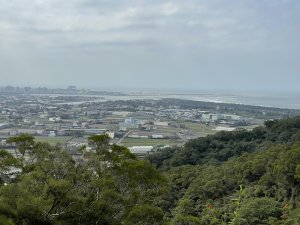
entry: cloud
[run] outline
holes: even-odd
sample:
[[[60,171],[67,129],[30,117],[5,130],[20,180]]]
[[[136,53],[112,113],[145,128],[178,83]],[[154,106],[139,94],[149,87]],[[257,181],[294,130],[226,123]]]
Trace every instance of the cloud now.
[[[176,47],[185,46],[202,48],[212,46],[213,48],[230,49],[234,47],[246,50],[255,43],[261,47],[268,47],[269,37],[280,40],[287,38],[274,26],[278,25],[285,29],[295,29],[296,22],[292,22],[290,18],[299,19],[295,10],[300,4],[295,4],[295,1],[279,0],[250,1],[250,0],[224,2],[220,0],[204,1],[189,0],[185,1],[172,1],[166,2],[145,0],[141,1],[131,0],[112,1],[104,0],[76,0],[70,1],[54,0],[50,1],[38,0],[33,1],[25,0],[14,0],[8,1],[0,0],[0,38],[1,42],[22,43],[31,42],[38,46],[45,48],[71,44],[80,46],[98,42],[134,43],[136,41],[138,47],[143,40],[147,43],[151,40],[161,46],[167,45]],[[280,10],[280,7],[291,8],[295,11]]]
[[[166,3],[146,1],[136,5],[135,1],[118,1],[118,4],[114,1],[75,0],[70,2],[54,0],[50,1],[44,1],[40,0],[31,2],[28,1],[12,0],[8,3],[2,0],[0,4],[1,21],[5,21],[0,24],[0,33],[2,37],[8,36],[12,30],[19,34],[17,38],[12,31],[12,37],[7,37],[22,42],[31,41],[40,46],[53,46],[60,39],[59,44],[72,42],[86,44],[89,42],[101,41],[106,42],[110,40],[117,42],[123,42],[124,40],[141,42],[143,38],[146,40],[152,39],[157,42],[160,38],[162,44],[166,43],[165,39],[169,39],[169,43],[177,47],[181,34],[182,30],[187,18],[192,19],[197,22],[203,19],[198,17],[200,6],[191,1],[187,1],[187,3],[176,3],[170,2]],[[168,35],[164,38],[166,33],[177,36],[176,40]],[[206,21],[206,25],[214,23],[210,21]]]
[[[170,0],[166,1],[154,0],[74,0],[70,1],[62,0],[0,0],[0,58],[11,62],[0,64],[0,73],[8,73],[17,74],[14,64],[21,65],[28,74],[57,74],[57,78],[68,72],[74,74],[97,73],[99,63],[110,76],[121,73],[134,79],[141,74],[160,77],[164,75],[170,78],[172,74],[187,73],[194,79],[201,81],[203,77],[224,72],[234,81],[238,75],[244,73],[243,69],[261,74],[274,74],[287,68],[287,73],[296,74],[297,65],[293,64],[289,61],[280,60],[281,55],[297,58],[300,47],[298,39],[300,32],[299,26],[300,18],[300,1],[294,0],[233,0],[229,1],[221,0]],[[271,58],[265,67],[282,66],[276,69],[265,69],[257,59]],[[27,75],[30,79],[35,75]]]
[[[170,16],[174,15],[179,11],[179,7],[176,5],[172,3],[165,3],[167,4],[163,4],[162,7],[162,14],[166,16]]]

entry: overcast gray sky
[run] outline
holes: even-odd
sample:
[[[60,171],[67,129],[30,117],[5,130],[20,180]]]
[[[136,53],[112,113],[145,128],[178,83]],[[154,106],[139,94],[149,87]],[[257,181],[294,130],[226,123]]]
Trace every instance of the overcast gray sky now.
[[[298,91],[300,84],[300,0],[179,0],[175,1],[149,0],[0,0],[0,69],[1,85],[61,86],[76,85],[80,87],[107,87],[173,89],[200,90],[204,89],[219,90],[241,90]]]

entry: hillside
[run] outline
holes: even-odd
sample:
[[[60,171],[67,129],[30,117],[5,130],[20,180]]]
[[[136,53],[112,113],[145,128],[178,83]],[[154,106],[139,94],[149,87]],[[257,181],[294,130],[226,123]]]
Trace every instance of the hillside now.
[[[281,120],[267,121],[264,127],[256,127],[253,131],[239,130],[232,132],[222,132],[209,136],[189,141],[183,147],[169,148],[150,156],[149,159],[152,164],[145,160],[139,160],[124,147],[109,144],[109,139],[107,135],[91,136],[89,140],[94,151],[88,152],[82,149],[81,155],[73,156],[58,146],[52,146],[46,143],[36,142],[32,136],[25,134],[11,138],[7,141],[16,145],[20,156],[15,158],[4,150],[0,150],[0,173],[2,180],[0,184],[0,225],[35,225],[39,224],[56,225],[76,224],[81,225],[129,225],[133,224],[144,225],[260,225],[300,225],[300,117]],[[21,171],[9,180],[3,179],[12,167]]]
[[[165,170],[170,182],[170,194],[161,201],[161,206],[165,212],[165,220],[177,225],[243,224],[247,225],[268,224],[300,224],[300,142],[300,117],[290,119],[266,122],[264,127],[257,128],[252,131],[240,130],[232,132],[220,132],[214,135],[189,141],[183,148],[168,148],[148,158],[159,168]]]
[[[279,224],[300,224],[300,144],[296,144],[292,146],[279,145],[258,153],[246,153],[236,159],[228,161],[221,165],[213,165],[205,164],[193,166],[182,166],[171,169],[168,173],[170,180],[170,195],[163,200],[161,204],[164,209],[166,218],[173,224],[187,225],[234,224],[256,225],[261,224],[268,224],[272,225]]]
[[[188,141],[183,147],[168,148],[164,149],[157,153],[149,156],[149,160],[159,168],[166,169],[184,165],[197,165],[205,163],[218,164],[226,161],[231,158],[237,157],[246,152],[250,153],[253,152],[267,149],[274,144],[290,144],[300,140],[300,117],[296,117],[283,120],[266,121],[264,127],[258,127],[250,131],[241,129],[231,132],[221,131],[214,135],[209,135],[205,137],[202,137]]]

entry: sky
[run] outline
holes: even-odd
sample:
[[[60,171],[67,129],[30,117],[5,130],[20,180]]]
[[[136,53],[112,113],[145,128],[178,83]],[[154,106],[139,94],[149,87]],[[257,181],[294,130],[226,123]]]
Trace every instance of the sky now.
[[[172,1],[156,0],[11,0],[0,0],[0,85],[63,87],[74,85],[81,88],[109,88],[120,89],[124,88],[140,90],[146,89],[179,90],[269,91],[298,92],[300,79],[300,0],[176,0]]]

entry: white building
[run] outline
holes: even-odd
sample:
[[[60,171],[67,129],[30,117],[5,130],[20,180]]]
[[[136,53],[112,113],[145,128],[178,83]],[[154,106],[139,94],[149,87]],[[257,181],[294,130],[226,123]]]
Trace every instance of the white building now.
[[[55,122],[55,118],[51,117],[49,118],[49,122]]]
[[[168,122],[156,121],[154,121],[154,125],[157,126],[166,126],[166,127],[170,124]]]
[[[224,117],[221,119],[230,120],[234,120],[238,121],[241,120],[241,117],[237,115],[229,114],[225,114],[221,116]]]
[[[9,135],[14,136],[19,134],[18,130],[11,130],[10,132],[9,130]]]
[[[0,129],[3,129],[9,127],[9,124],[5,123],[0,123]]]
[[[110,139],[114,139],[115,135],[114,132],[106,132],[104,133],[110,137]]]
[[[202,121],[207,122],[214,122],[221,118],[218,114],[214,114],[211,113],[207,114],[202,114]]]
[[[153,149],[153,146],[131,146],[133,147],[129,147],[130,152],[133,154],[138,156],[139,157],[144,157],[149,154],[149,153],[153,151],[154,147]]]
[[[137,138],[144,139],[148,139],[148,136],[135,134],[131,134],[133,135],[128,135],[128,138]]]
[[[88,147],[88,140],[87,140],[83,138],[74,138],[70,140],[66,143],[67,147],[72,148],[80,148],[86,146],[84,147]]]
[[[1,145],[6,145],[7,144],[7,140],[6,139],[2,139],[4,140],[1,140]]]
[[[123,121],[125,122],[119,123],[119,130],[124,131],[128,130],[129,129],[138,129],[139,127],[139,126],[136,121],[137,120],[135,120],[131,117],[129,118],[127,118]]]
[[[26,118],[22,121],[25,123],[30,123],[32,122],[28,119]]]
[[[237,121],[241,120],[241,117],[237,115],[231,114],[219,114],[205,113],[207,114],[202,114],[202,121],[207,122],[214,122],[218,120],[226,120],[226,121],[230,120]]]
[[[46,113],[42,113],[44,114],[41,114],[38,116],[42,119],[46,119],[48,116],[48,114]]]
[[[54,131],[49,131],[49,135],[47,136],[51,137],[55,137],[56,136],[56,132]]]
[[[163,135],[159,134],[154,134],[150,137],[153,139],[162,139],[165,137]]]

